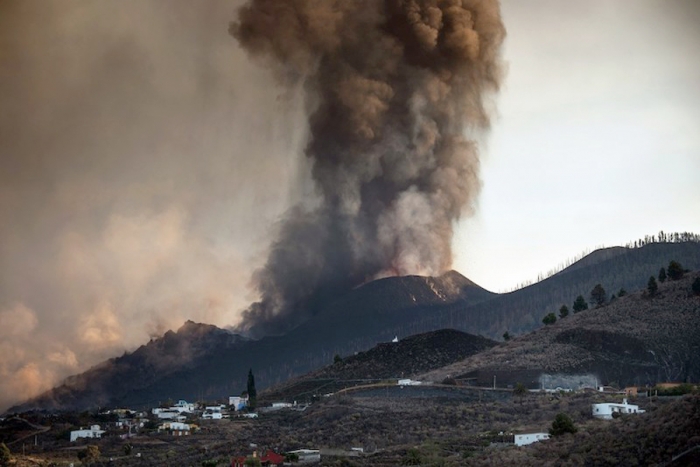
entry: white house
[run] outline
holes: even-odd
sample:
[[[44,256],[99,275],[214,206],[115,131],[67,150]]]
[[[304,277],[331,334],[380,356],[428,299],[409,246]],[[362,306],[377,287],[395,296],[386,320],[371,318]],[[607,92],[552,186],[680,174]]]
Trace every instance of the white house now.
[[[223,415],[221,411],[215,411],[207,410],[202,414],[202,418],[204,419],[219,420],[223,419]]]
[[[288,453],[297,455],[300,463],[316,463],[320,462],[321,458],[320,451],[318,450],[306,449],[298,449],[300,450],[291,451]]]
[[[235,411],[238,411],[243,409],[244,408],[248,405],[248,398],[246,395],[245,397],[239,396],[230,396],[229,399],[229,405],[232,406]]]
[[[514,435],[514,444],[517,446],[523,446],[527,445],[544,440],[550,439],[550,435],[547,433],[528,433],[526,434],[518,434]]]
[[[105,431],[100,429],[100,425],[92,425],[89,429],[85,429],[81,428],[80,430],[71,431],[70,437],[70,441],[73,442],[80,438],[101,438],[101,436]]]
[[[159,427],[159,431],[166,431],[170,432],[173,436],[186,436],[190,434],[190,425],[185,423],[177,422],[166,422]]]
[[[628,404],[626,397],[622,404],[616,403],[610,403],[592,404],[592,415],[597,418],[606,419],[612,419],[615,413],[623,414],[644,413],[645,411],[640,409],[637,405]]]

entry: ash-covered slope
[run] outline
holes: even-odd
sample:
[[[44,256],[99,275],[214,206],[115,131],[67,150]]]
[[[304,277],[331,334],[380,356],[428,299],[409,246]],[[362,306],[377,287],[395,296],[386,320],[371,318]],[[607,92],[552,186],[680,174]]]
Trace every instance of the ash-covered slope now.
[[[145,389],[175,373],[198,368],[214,354],[222,351],[241,348],[247,341],[247,339],[212,325],[195,323],[188,320],[177,332],[168,331],[160,338],[152,340],[131,353],[126,353],[121,357],[110,359],[81,374],[69,377],[59,386],[33,399],[12,408],[7,412],[16,412],[36,409],[55,410],[81,409],[113,405],[116,398],[126,394]]]
[[[348,356],[325,367],[271,388],[259,396],[266,400],[307,400],[316,395],[331,392],[377,380],[408,378],[433,369],[437,369],[461,360],[495,346],[498,342],[479,336],[475,336],[452,329],[444,329],[407,337],[396,342],[383,342],[366,351]]]
[[[68,378],[63,384],[21,405],[11,408],[9,412],[36,409],[81,409],[115,405],[148,406],[163,400],[184,398],[193,399],[222,397],[239,392],[245,388],[248,369],[254,368],[258,388],[281,382],[332,362],[335,353],[344,355],[369,348],[380,342],[389,340],[388,336],[396,327],[431,308],[461,301],[465,303],[477,303],[495,296],[453,271],[437,278],[410,276],[383,279],[366,284],[341,297],[310,321],[282,336],[275,336],[253,341],[214,326],[188,322],[175,333],[170,331],[162,337],[118,358],[111,359],[79,375]]]
[[[642,385],[668,381],[700,382],[700,298],[691,292],[691,284],[700,273],[688,273],[683,279],[659,284],[659,292],[651,298],[646,291],[639,291],[615,300],[605,306],[584,311],[559,320],[553,325],[547,326],[454,364],[421,376],[428,380],[439,381],[448,375],[471,380],[482,385],[490,385],[495,374],[499,384],[503,386],[521,381],[531,387],[539,387],[541,374],[592,374],[602,383],[614,382],[620,385]]]

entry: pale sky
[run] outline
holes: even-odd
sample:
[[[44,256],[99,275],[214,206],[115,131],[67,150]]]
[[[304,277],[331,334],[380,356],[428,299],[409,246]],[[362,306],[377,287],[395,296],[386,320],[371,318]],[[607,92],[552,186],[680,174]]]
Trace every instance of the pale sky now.
[[[504,88],[496,100],[499,117],[494,121],[485,154],[482,172],[483,188],[476,216],[460,224],[454,243],[456,257],[455,268],[482,286],[495,291],[507,290],[519,283],[533,279],[571,257],[601,245],[619,245],[660,231],[700,231],[700,1],[653,0],[617,1],[504,0],[501,5],[508,34],[504,57],[510,65]]]

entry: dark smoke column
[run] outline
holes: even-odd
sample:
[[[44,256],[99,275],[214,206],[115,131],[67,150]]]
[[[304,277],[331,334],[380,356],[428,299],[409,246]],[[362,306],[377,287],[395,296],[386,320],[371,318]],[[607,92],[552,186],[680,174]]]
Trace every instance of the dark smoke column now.
[[[439,274],[450,268],[453,222],[470,209],[480,188],[478,149],[473,137],[489,127],[485,101],[489,94],[498,90],[502,71],[499,52],[505,33],[497,0],[253,0],[241,8],[229,31],[251,55],[270,65],[284,86],[304,82],[309,109],[310,140],[305,150],[313,165],[312,175],[321,203],[315,208],[298,207],[289,212],[264,268],[253,278],[263,298],[246,310],[241,327],[258,335],[282,332],[304,320],[330,299],[370,279],[388,275]]]

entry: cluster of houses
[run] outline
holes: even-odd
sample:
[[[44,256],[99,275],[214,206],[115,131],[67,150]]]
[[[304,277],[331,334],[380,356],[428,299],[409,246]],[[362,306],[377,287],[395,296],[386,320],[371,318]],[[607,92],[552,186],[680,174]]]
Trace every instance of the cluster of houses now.
[[[610,420],[619,415],[628,414],[638,414],[646,412],[637,405],[629,404],[627,398],[623,398],[622,403],[602,403],[592,404],[592,416],[599,419]],[[517,446],[522,446],[549,439],[550,435],[547,433],[538,432],[536,433],[527,433],[514,435],[514,444]]]

